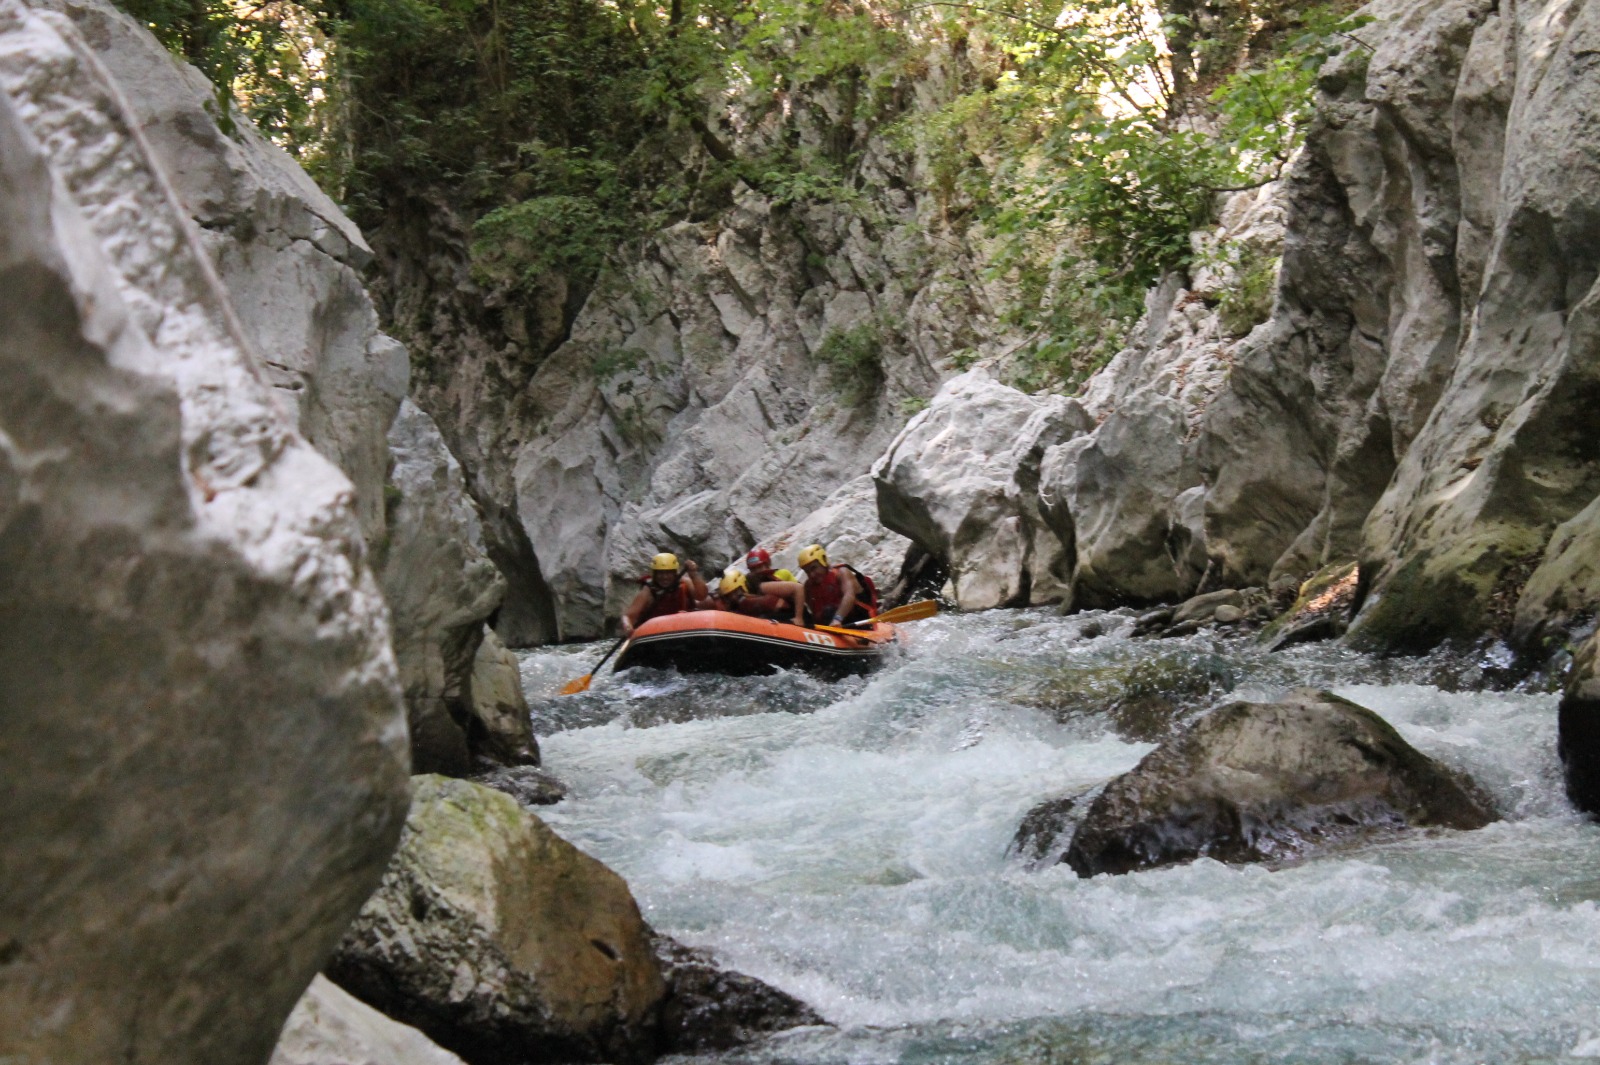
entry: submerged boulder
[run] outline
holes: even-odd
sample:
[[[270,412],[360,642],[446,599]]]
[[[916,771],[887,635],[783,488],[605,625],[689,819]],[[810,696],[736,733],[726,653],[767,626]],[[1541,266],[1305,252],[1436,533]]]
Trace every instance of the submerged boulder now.
[[[478,1065],[509,1065],[536,1060],[639,1062],[654,1056],[665,983],[649,932],[625,883],[611,870],[566,842],[506,794],[464,781],[426,775],[413,779],[414,798],[399,850],[381,884],[352,926],[326,971],[351,993]]]
[[[1184,716],[1204,708],[1237,686],[1237,673],[1223,657],[1209,652],[1180,651],[1154,654],[1142,654],[1123,662],[1069,665],[1039,678],[1012,695],[1015,702],[1047,711],[1061,723],[1102,714],[1118,735],[1133,742],[1153,742],[1165,739]]]
[[[1321,847],[1408,827],[1478,828],[1496,819],[1491,807],[1472,785],[1414,749],[1376,713],[1330,693],[1305,689],[1278,703],[1235,702],[1214,710],[1181,735],[1151,752],[1131,771],[1111,781],[1088,810],[1063,858],[1080,876],[1127,872],[1208,857],[1232,863],[1298,858]]]
[[[461,1059],[436,1045],[419,1032],[393,1020],[350,995],[320,974],[314,979],[285,1024],[277,1046],[268,1065],[462,1065]]]

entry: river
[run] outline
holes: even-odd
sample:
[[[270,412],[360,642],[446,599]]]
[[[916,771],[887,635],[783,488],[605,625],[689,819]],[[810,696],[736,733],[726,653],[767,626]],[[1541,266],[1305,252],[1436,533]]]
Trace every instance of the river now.
[[[522,665],[548,770],[572,786],[569,800],[541,812],[558,831],[626,876],[651,924],[809,1002],[838,1027],[802,1030],[715,1060],[770,1063],[1158,1063],[1537,1062],[1600,1056],[1600,828],[1574,815],[1561,793],[1553,695],[1449,690],[1474,682],[1476,664],[1448,658],[1374,660],[1329,643],[1269,655],[1241,639],[1130,640],[1128,618],[1029,610],[942,617],[905,626],[906,644],[878,674],[829,684],[796,674],[752,679],[601,673],[589,694],[553,698],[561,683],[586,671],[606,644],[529,652]],[[1273,698],[1301,684],[1327,687],[1380,713],[1420,750],[1470,774],[1491,794],[1505,819],[1479,832],[1423,832],[1270,869],[1210,862],[1084,881],[1062,864],[1031,872],[1007,845],[1027,809],[1131,768],[1149,749],[1108,713],[1052,714],[1038,696],[1065,677],[1094,678],[1156,655],[1193,664],[1214,686],[1192,697],[1197,708],[1229,697]]]

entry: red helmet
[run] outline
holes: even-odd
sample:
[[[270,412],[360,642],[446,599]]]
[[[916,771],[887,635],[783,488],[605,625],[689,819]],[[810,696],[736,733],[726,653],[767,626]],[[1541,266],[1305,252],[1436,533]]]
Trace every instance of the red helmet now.
[[[746,559],[747,568],[754,573],[771,569],[771,557],[769,552],[760,548],[754,548],[747,554]]]

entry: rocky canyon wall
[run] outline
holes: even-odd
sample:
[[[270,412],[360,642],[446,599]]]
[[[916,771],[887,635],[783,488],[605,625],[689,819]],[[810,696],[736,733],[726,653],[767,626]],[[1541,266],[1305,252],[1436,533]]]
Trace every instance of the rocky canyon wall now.
[[[4,905],[0,905],[0,1057],[20,1063],[131,1062],[257,1063],[266,1060],[288,1011],[381,875],[406,811],[406,734],[385,606],[371,573],[351,482],[308,443],[262,372],[198,232],[115,83],[69,19],[8,0],[0,4],[0,551],[0,811],[5,827]]]

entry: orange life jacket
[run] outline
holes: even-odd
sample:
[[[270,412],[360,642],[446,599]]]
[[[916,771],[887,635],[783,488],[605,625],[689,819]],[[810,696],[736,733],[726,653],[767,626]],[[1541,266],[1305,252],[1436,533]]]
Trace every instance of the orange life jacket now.
[[[654,586],[650,576],[646,575],[641,581],[652,591],[652,600],[640,613],[638,624],[642,624],[651,619],[688,611],[693,609],[693,594],[686,582],[681,578],[673,585],[666,589],[659,589]]]

